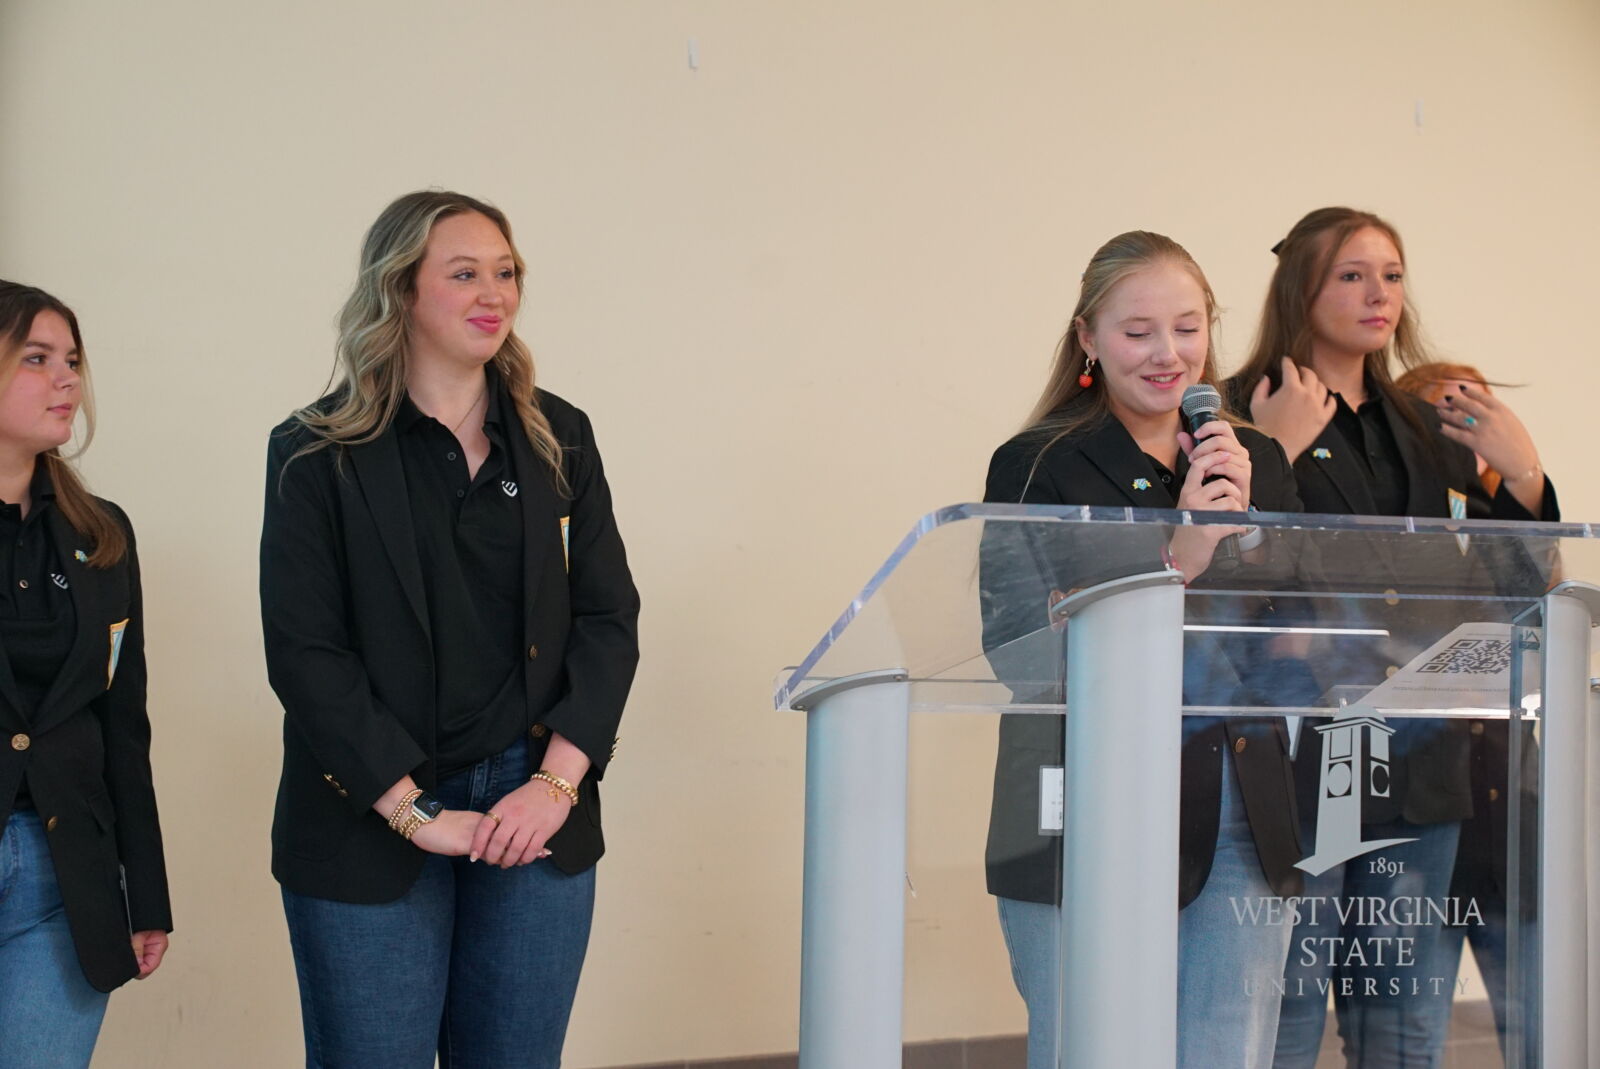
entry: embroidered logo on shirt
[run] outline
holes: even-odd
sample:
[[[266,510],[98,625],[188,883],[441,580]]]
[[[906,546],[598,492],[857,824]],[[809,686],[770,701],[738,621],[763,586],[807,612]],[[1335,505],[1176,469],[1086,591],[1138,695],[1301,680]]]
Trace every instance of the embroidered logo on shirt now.
[[[65,576],[55,573],[51,573],[51,579],[59,588],[64,590],[68,589],[69,585]]]
[[[1148,479],[1140,477],[1132,481],[1132,488],[1136,490],[1146,490],[1151,487],[1151,483]]]
[[[502,481],[500,484],[504,493],[509,497],[513,497],[517,496],[519,489],[516,483],[511,481]]]
[[[1316,459],[1323,459],[1321,460],[1331,459],[1331,451],[1324,447],[1319,447],[1312,450],[1312,456]]]

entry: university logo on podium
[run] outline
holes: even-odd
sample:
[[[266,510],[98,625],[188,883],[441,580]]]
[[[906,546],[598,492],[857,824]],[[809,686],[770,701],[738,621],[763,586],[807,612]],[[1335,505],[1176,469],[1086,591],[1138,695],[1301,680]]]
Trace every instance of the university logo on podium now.
[[[1381,716],[1356,706],[1340,710],[1330,723],[1314,727],[1322,737],[1322,757],[1314,852],[1295,865],[1313,877],[1364,853],[1416,840],[1408,838],[1363,841],[1361,819],[1362,803],[1366,797],[1387,798],[1390,794],[1390,737],[1394,731]]]

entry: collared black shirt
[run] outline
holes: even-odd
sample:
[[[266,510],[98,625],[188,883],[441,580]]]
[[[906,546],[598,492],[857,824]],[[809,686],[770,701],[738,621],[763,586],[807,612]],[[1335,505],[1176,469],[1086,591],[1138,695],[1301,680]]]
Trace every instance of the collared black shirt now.
[[[527,718],[523,658],[523,522],[517,480],[506,435],[521,432],[514,406],[506,395],[498,374],[488,371],[490,395],[484,428],[491,450],[474,478],[470,476],[464,450],[450,429],[418,409],[408,396],[402,401],[395,422],[426,594],[437,681],[436,763],[441,778],[506,749],[524,730]]]
[[[55,492],[44,463],[37,463],[29,492],[32,504],[25,518],[19,504],[0,502],[0,643],[23,704],[22,715],[29,718],[44,699],[72,648],[76,623],[73,602],[46,523],[47,513],[55,507]],[[16,800],[18,805],[31,804],[25,778]]]
[[[1340,394],[1332,393],[1336,403],[1333,425],[1358,453],[1367,476],[1378,515],[1401,516],[1406,514],[1409,501],[1409,478],[1394,432],[1389,424],[1377,385],[1368,377],[1366,381],[1367,400],[1354,411]]]

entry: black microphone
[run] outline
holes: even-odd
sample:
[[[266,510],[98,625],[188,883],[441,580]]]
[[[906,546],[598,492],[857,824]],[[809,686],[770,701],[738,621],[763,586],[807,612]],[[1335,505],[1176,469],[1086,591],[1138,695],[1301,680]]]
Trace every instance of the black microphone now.
[[[1222,407],[1222,398],[1215,387],[1199,382],[1186,388],[1180,402],[1180,411],[1190,435],[1195,435],[1199,427],[1219,418]],[[1220,541],[1213,555],[1213,566],[1236,567],[1239,562],[1239,535],[1230,534]],[[1214,473],[1202,481],[1208,483],[1225,477]]]

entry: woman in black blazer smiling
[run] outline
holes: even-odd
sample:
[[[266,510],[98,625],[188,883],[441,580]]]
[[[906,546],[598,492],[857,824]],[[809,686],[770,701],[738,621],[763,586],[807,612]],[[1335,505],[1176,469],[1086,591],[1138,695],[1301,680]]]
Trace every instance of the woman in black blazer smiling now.
[[[616,730],[637,661],[635,595],[588,417],[535,385],[531,355],[512,330],[525,274],[503,213],[454,192],[417,192],[390,204],[366,235],[357,285],[341,316],[339,387],[277,428],[271,437],[261,555],[261,596],[269,677],[285,709],[285,755],[273,831],[273,872],[281,883],[300,984],[309,1065],[334,1067],[470,1067],[556,1066],[587,942],[601,841],[598,782],[613,755]]]
[[[84,352],[76,317],[63,303],[37,289],[0,280],[0,569],[0,841],[0,1068],[88,1066],[110,991],[130,979],[147,977],[162,963],[171,925],[162,843],[150,771],[141,589],[132,529],[120,508],[90,495],[60,450],[72,437],[75,416],[82,410],[89,439],[94,428]]]
[[[1368,515],[1558,520],[1556,499],[1529,434],[1510,408],[1487,391],[1469,385],[1431,405],[1396,389],[1393,374],[1429,360],[1415,311],[1407,296],[1404,248],[1395,227],[1371,213],[1335,206],[1306,214],[1273,250],[1278,257],[1251,357],[1229,384],[1229,397],[1282,445],[1293,462],[1300,495],[1310,512]],[[1328,1001],[1316,986],[1337,972],[1354,993],[1334,1000],[1350,1065],[1433,1065],[1442,1055],[1456,968],[1438,925],[1350,926],[1302,921],[1294,939],[1387,936],[1413,940],[1411,963],[1338,964],[1294,956],[1280,1027],[1277,1069],[1308,1068],[1317,1061]],[[1363,840],[1402,840],[1384,856],[1406,868],[1401,876],[1375,871],[1360,858],[1309,879],[1306,894],[1344,898],[1442,898],[1448,895],[1461,822],[1474,813],[1469,764],[1471,738],[1466,720],[1409,720],[1396,723],[1388,764],[1393,782],[1386,798],[1366,798]],[[1323,568],[1341,589],[1377,591],[1405,587],[1494,594],[1498,585],[1526,590],[1549,573],[1527,556],[1499,550],[1469,552],[1430,541],[1350,538],[1324,542]],[[1338,661],[1323,659],[1324,684],[1376,684],[1423,649],[1418,636],[1442,637],[1466,612],[1493,621],[1493,605],[1465,610],[1458,603],[1367,599],[1348,604],[1363,626],[1394,637],[1363,645],[1341,638]],[[1310,819],[1319,779],[1320,744],[1307,723],[1297,755],[1302,814]],[[1479,482],[1475,452],[1504,477],[1492,497]]]
[[[1113,238],[1096,252],[1083,275],[1080,297],[1043,394],[1023,431],[994,452],[984,499],[991,502],[1174,508],[1199,511],[1299,511],[1293,478],[1281,449],[1266,436],[1224,418],[1206,423],[1192,437],[1181,430],[1179,405],[1186,386],[1216,383],[1211,337],[1216,301],[1198,265],[1181,246],[1161,235],[1136,231]],[[1269,1067],[1278,999],[1260,997],[1259,988],[1280,977],[1289,943],[1286,925],[1241,925],[1230,900],[1297,893],[1299,848],[1282,720],[1196,719],[1184,725],[1180,877],[1179,1060],[1181,1066]],[[1057,1008],[1060,839],[1040,833],[1040,769],[1061,764],[1063,728],[1058,717],[1003,717],[987,855],[988,888],[996,897],[1017,984],[1029,1008],[1029,1067],[1053,1066]],[[985,646],[992,651],[1047,624],[1047,591],[1067,590],[1126,571],[1159,569],[1162,558],[1135,545],[1137,533],[1114,527],[1105,544],[1075,543],[1070,559],[1041,553],[1040,576],[996,575],[993,560],[985,561],[983,585],[1038,583],[1038,601],[1015,597],[986,599]],[[1201,638],[1185,655],[1185,699],[1206,704],[1250,704],[1240,692],[1259,669],[1241,650]],[[1191,583],[1209,584],[1218,543],[1237,526],[1178,526],[1161,555]],[[1218,580],[1225,587],[1264,585],[1298,567],[1287,547],[1258,530],[1242,532],[1242,566]]]

